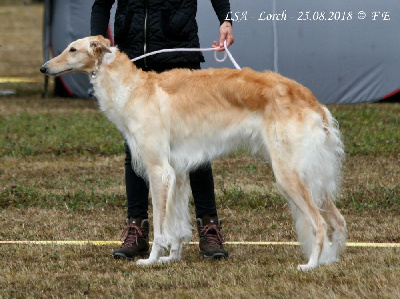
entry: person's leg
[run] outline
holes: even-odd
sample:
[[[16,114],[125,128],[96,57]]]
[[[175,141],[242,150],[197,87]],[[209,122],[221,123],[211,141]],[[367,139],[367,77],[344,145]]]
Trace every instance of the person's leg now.
[[[148,236],[149,232],[148,211],[148,201],[149,189],[147,184],[144,179],[136,174],[132,166],[132,159],[128,145],[125,142],[125,151],[126,155],[125,160],[125,178],[127,201],[127,226],[124,230],[121,236],[123,243],[121,247],[113,252],[114,258],[126,258],[131,259],[140,256],[146,256],[149,252],[149,243]]]
[[[199,241],[199,249],[204,258],[211,259],[228,258],[228,253],[223,246],[224,239],[221,233],[221,222],[218,218],[215,200],[214,183],[211,165],[209,163],[191,172],[189,175],[191,187],[195,205],[197,226],[200,240]]]
[[[212,171],[211,164],[207,164],[202,166],[191,172],[189,175],[193,198],[194,198],[196,218],[200,218],[206,215],[213,216],[217,216],[217,210],[215,201],[214,184],[213,175]]]
[[[149,189],[148,185],[144,179],[138,175],[137,175],[132,166],[132,159],[129,147],[125,142],[125,179],[127,202],[127,218],[139,218],[148,219],[148,207],[149,203],[148,199],[149,195]]]

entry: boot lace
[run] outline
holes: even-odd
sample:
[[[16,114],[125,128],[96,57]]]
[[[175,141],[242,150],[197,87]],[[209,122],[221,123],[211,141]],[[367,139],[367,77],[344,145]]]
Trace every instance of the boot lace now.
[[[130,223],[123,231],[120,237],[120,240],[123,241],[122,247],[132,247],[134,243],[135,244],[138,245],[138,238],[143,237],[143,229],[136,225],[132,223]]]
[[[222,227],[215,224],[209,224],[202,227],[201,226],[200,235],[206,238],[208,244],[212,247],[220,247],[221,245],[225,240],[220,230],[221,230]]]

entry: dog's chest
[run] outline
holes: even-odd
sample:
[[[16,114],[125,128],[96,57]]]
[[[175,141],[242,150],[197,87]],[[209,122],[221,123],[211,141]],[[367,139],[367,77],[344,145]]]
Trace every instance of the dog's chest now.
[[[92,82],[94,87],[96,97],[98,101],[100,110],[104,112],[108,119],[124,134],[126,133],[126,127],[123,121],[123,112],[127,101],[129,97],[129,93],[126,88],[123,88],[120,83],[116,82],[105,82],[101,80],[97,80]]]

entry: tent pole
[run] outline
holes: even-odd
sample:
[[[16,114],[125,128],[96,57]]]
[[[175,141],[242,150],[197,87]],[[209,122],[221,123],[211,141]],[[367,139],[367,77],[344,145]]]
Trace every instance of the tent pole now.
[[[51,20],[51,0],[45,0],[44,3],[43,25],[42,49],[43,53],[43,63],[47,62],[50,58],[50,42]],[[44,89],[42,93],[42,98],[47,98],[48,94],[49,77],[48,75],[44,75]]]

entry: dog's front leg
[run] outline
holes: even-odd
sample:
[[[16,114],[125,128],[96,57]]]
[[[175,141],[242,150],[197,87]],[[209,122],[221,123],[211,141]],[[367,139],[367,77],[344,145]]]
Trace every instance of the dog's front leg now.
[[[177,239],[177,240],[172,241],[170,250],[170,254],[169,256],[161,257],[160,260],[162,262],[166,262],[164,263],[179,261],[181,258],[182,253],[182,249],[183,245],[182,244],[182,240]]]
[[[148,172],[150,184],[150,188],[152,197],[153,213],[153,224],[154,236],[153,243],[150,255],[148,259],[141,259],[137,261],[137,265],[149,265],[157,262],[161,262],[160,257],[164,246],[166,246],[163,234],[163,224],[165,219],[166,205],[168,197],[171,192],[171,188],[174,188],[175,181],[175,177],[171,167],[168,165],[164,167],[160,166],[148,167]]]
[[[190,214],[188,205],[190,190],[188,179],[188,175],[185,173],[175,173],[176,177],[175,192],[167,203],[166,216],[166,220],[163,233],[169,237],[171,245],[169,256],[159,258],[163,262],[167,262],[180,261],[183,247],[182,243],[190,241],[192,234],[192,228],[190,224]]]

